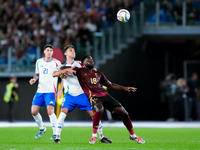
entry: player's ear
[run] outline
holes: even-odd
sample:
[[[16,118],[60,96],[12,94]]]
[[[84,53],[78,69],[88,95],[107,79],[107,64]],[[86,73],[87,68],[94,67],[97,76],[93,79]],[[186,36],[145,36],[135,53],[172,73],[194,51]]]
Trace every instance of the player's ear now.
[[[67,56],[67,51],[66,52],[65,50],[64,55]]]

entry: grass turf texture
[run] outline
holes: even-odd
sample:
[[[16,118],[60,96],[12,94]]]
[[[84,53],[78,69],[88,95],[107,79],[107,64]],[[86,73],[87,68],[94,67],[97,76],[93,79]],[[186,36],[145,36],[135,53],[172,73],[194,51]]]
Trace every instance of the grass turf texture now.
[[[95,144],[90,144],[88,143],[91,137],[92,131],[92,127],[81,127],[83,128],[75,127],[64,127],[62,132],[61,139],[61,144],[55,144],[50,138],[52,135],[52,129],[49,127],[47,127],[47,132],[43,134],[41,138],[35,140],[35,136],[39,130],[37,127],[10,127],[8,128],[0,128],[0,149],[13,150],[41,150],[45,149],[52,150],[73,150],[77,149],[84,150],[128,150],[132,149],[141,150],[190,150],[188,149],[195,150],[200,150],[200,129],[167,129],[157,128],[159,129],[151,128],[135,128],[136,134],[145,140],[146,144],[138,144],[134,141],[129,140],[129,134],[125,128],[111,128],[107,127],[103,128],[103,132],[105,137],[107,137],[114,142],[110,144],[99,143],[99,138]]]

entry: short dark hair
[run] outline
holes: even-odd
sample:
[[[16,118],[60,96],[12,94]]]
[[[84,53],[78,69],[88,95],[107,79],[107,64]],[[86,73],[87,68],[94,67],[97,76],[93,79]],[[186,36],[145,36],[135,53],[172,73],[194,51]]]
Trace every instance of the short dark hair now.
[[[63,52],[64,54],[68,48],[73,48],[74,49],[76,48],[72,45],[66,45],[68,46],[64,47]]]
[[[84,61],[84,60],[91,55],[86,55],[82,57],[81,60],[82,66]]]
[[[49,44],[47,44],[46,46],[45,44],[44,50],[49,47],[49,48],[53,49],[54,48],[53,45]]]

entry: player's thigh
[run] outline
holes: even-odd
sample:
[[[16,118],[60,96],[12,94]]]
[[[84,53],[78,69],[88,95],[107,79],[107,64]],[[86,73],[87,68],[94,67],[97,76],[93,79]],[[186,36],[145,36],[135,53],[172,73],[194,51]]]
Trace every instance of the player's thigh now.
[[[69,94],[65,94],[63,100],[61,107],[62,108],[67,108],[69,113],[73,111],[77,105],[76,102],[77,104],[76,99],[75,97],[77,96],[73,96]]]
[[[93,109],[86,95],[84,93],[80,95],[75,97],[77,106],[80,110],[87,111],[89,111],[93,110]]]
[[[92,106],[92,107],[96,113],[97,112],[103,113],[104,109],[104,107],[101,100],[103,98],[99,97],[92,97],[90,98],[90,102]]]
[[[114,114],[115,114],[124,119],[128,118],[129,114],[128,113],[123,106],[119,106],[121,107],[115,107],[114,110]]]
[[[115,99],[111,96],[110,95],[106,95],[108,96],[101,97],[101,102],[102,102],[104,107],[111,112],[114,113],[115,108],[117,107],[121,107],[122,106],[121,103],[120,103]]]
[[[34,97],[32,103],[32,107],[34,105],[42,107],[45,105],[45,101],[44,96],[46,94],[42,93],[36,93]]]
[[[36,93],[34,97],[32,102],[31,111],[32,115],[35,115],[33,116],[37,115],[40,109],[40,107],[41,107],[45,106],[44,95],[43,93]]]
[[[51,92],[53,93],[46,93],[44,94],[44,98],[46,106],[50,105],[55,106],[55,103],[56,97],[55,93]]]

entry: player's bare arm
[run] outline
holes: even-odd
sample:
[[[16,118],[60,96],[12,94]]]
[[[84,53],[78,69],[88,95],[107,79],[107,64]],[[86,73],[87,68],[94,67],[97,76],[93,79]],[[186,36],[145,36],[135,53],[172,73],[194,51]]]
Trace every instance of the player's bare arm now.
[[[60,98],[62,97],[63,86],[63,82],[62,80],[61,85],[57,93],[57,97]]]
[[[17,83],[15,83],[15,88],[18,88],[19,86],[19,84]]]
[[[71,68],[67,68],[67,69],[60,70],[58,71],[54,71],[53,76],[53,77],[57,77],[63,74],[68,73],[72,75],[72,77],[75,73],[76,75],[76,71]]]
[[[63,72],[60,76],[61,79],[66,79],[68,75],[64,73]]]
[[[104,85],[111,89],[116,90],[123,90],[129,92],[136,92],[137,88],[133,87],[125,87],[120,85],[114,84],[116,83],[112,83],[109,81]]]
[[[39,78],[39,74],[35,74],[33,78],[29,80],[30,85],[33,85]]]

